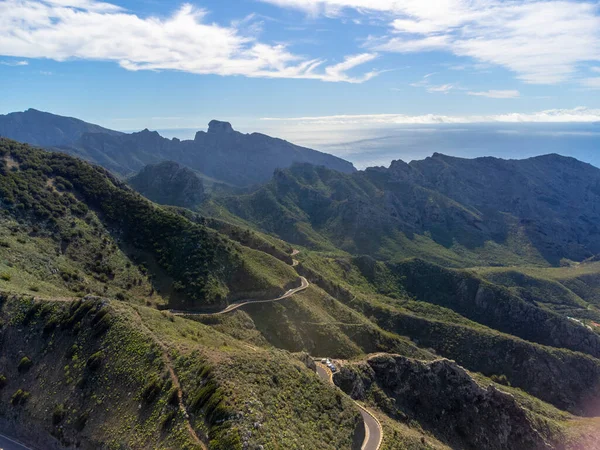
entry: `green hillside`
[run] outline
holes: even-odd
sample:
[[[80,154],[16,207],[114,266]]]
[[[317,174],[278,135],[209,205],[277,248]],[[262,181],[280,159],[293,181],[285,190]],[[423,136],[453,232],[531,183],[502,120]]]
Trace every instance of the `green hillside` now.
[[[47,284],[58,285],[52,292],[60,295],[111,294],[120,297],[132,296],[138,299],[151,301],[148,297],[159,296],[158,302],[195,308],[217,308],[251,293],[266,296],[280,291],[297,277],[286,265],[268,256],[238,245],[226,237],[198,223],[193,223],[179,215],[151,203],[105,171],[69,156],[41,151],[3,139],[0,143],[1,167],[0,190],[3,206],[2,226],[4,238],[1,252],[5,255],[2,281],[8,290],[35,292]]]
[[[50,153],[2,138],[0,152],[0,431],[38,448],[262,450],[312,449],[359,450],[366,435],[358,404],[371,408],[383,433],[382,450],[452,448],[585,450],[599,448],[600,387],[599,264],[594,257],[575,260],[569,251],[556,263],[514,211],[498,214],[459,202],[412,175],[410,184],[393,182],[395,176],[380,169],[348,175],[306,165],[278,172],[271,183],[242,194],[215,194],[195,210],[155,204],[103,169],[66,155]],[[337,368],[332,384],[315,373],[315,359],[332,358]],[[182,192],[177,180],[172,180],[175,198]],[[559,238],[553,252],[563,251]],[[505,234],[492,231],[497,224]]]

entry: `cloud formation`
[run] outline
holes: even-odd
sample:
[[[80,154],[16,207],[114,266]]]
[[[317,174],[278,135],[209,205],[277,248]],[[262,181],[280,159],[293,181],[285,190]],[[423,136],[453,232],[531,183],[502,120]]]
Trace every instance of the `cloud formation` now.
[[[18,61],[0,61],[1,66],[2,65],[14,67],[22,66],[26,66],[29,64],[28,61],[22,60]]]
[[[594,61],[600,61],[600,28],[599,3],[591,1],[557,0],[439,0],[433,1],[413,0],[261,0],[282,7],[299,9],[314,15],[320,14],[334,16],[353,10],[376,17],[390,24],[391,30],[386,36],[371,37],[366,44],[372,51],[405,53],[437,50],[450,52],[460,57],[470,57],[478,61],[504,67],[516,73],[518,78],[527,83],[554,84],[571,79],[576,73],[579,64]]]
[[[369,52],[346,57],[343,62],[332,65],[321,59],[309,59],[291,53],[285,45],[262,43],[254,36],[244,35],[235,25],[225,26],[205,22],[207,11],[185,4],[167,18],[148,17],[142,18],[113,4],[91,0],[0,0],[0,55],[30,58],[45,58],[61,61],[76,59],[114,61],[127,70],[173,70],[199,74],[240,75],[249,77],[314,79],[322,81],[359,83],[368,80],[378,73],[373,71],[357,76],[348,75],[349,71],[374,59],[377,54]]]
[[[469,91],[467,95],[477,96],[481,96],[490,98],[501,99],[510,99],[519,98],[520,94],[518,90],[489,90],[487,91]]]
[[[317,117],[281,118],[262,118],[263,121],[271,121],[332,126],[356,126],[367,127],[412,124],[417,125],[440,124],[498,123],[589,123],[600,122],[600,109],[591,109],[582,107],[571,109],[554,109],[531,113],[513,113],[490,115],[453,116],[432,114],[413,116],[398,114],[346,115],[321,116]]]
[[[600,77],[595,77],[591,78],[587,78],[582,80],[581,82],[583,86],[592,89],[600,89]]]

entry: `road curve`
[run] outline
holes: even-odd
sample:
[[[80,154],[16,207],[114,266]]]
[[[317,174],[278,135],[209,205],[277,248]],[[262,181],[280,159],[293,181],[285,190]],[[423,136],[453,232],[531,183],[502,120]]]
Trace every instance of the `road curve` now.
[[[20,443],[8,437],[1,434],[0,435],[0,450],[32,450],[31,448],[27,447]]]
[[[299,292],[308,288],[310,284],[305,277],[300,276],[301,284],[299,287],[291,289],[278,298],[263,300],[243,300],[230,305],[221,311],[213,313],[204,313],[175,310],[170,310],[171,314],[183,316],[210,316],[226,314],[248,304],[277,302],[288,298]],[[360,450],[379,450],[382,442],[383,433],[380,424],[373,414],[357,402],[354,402],[360,409],[365,427],[365,437]],[[332,372],[317,362],[316,367],[317,374],[328,383],[333,385]],[[293,249],[292,256],[297,255],[300,251]],[[293,259],[292,266],[297,266],[298,261]]]
[[[359,403],[355,401],[354,403],[359,407],[365,426],[365,437],[360,450],[379,450],[382,442],[383,435],[381,425],[374,415]],[[316,367],[316,372],[323,380],[333,385],[332,372],[317,362]]]
[[[288,298],[299,292],[308,288],[310,284],[306,278],[300,275],[301,286],[289,290],[281,296],[273,299],[259,300],[245,300],[239,301],[228,306],[223,310],[213,313],[203,313],[191,311],[175,310],[170,310],[171,313],[175,315],[186,316],[210,316],[226,314],[248,304],[269,303],[280,301]]]

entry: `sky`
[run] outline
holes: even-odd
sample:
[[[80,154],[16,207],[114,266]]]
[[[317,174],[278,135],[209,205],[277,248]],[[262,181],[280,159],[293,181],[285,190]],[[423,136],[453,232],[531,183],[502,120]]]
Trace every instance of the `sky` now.
[[[261,131],[286,136],[328,135],[326,146],[347,138],[373,138],[372,131],[412,125],[499,123],[533,123],[570,124],[600,122],[600,5],[599,1],[537,0],[201,0],[193,2],[118,0],[110,3],[91,0],[0,0],[0,114],[32,108],[75,117],[118,130],[160,129],[205,129],[209,119],[229,120],[240,131]]]

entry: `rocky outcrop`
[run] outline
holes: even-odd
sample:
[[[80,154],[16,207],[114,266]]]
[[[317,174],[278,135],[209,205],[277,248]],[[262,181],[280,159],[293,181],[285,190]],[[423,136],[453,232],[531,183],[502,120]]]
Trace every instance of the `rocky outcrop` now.
[[[232,123],[215,120],[213,120],[209,122],[208,133],[232,133],[235,132],[233,128],[231,124]]]
[[[519,405],[511,395],[497,389],[491,385],[485,388],[477,384],[462,367],[451,361],[444,359],[428,362],[411,359],[397,355],[380,354],[370,357],[364,362],[344,366],[334,376],[334,383],[355,399],[364,400],[371,391],[378,390],[384,392],[384,398],[376,395],[380,402],[379,406],[394,418],[407,420],[412,418],[454,448],[499,450],[520,449],[547,449],[551,447],[538,432],[528,417],[526,410]]]

